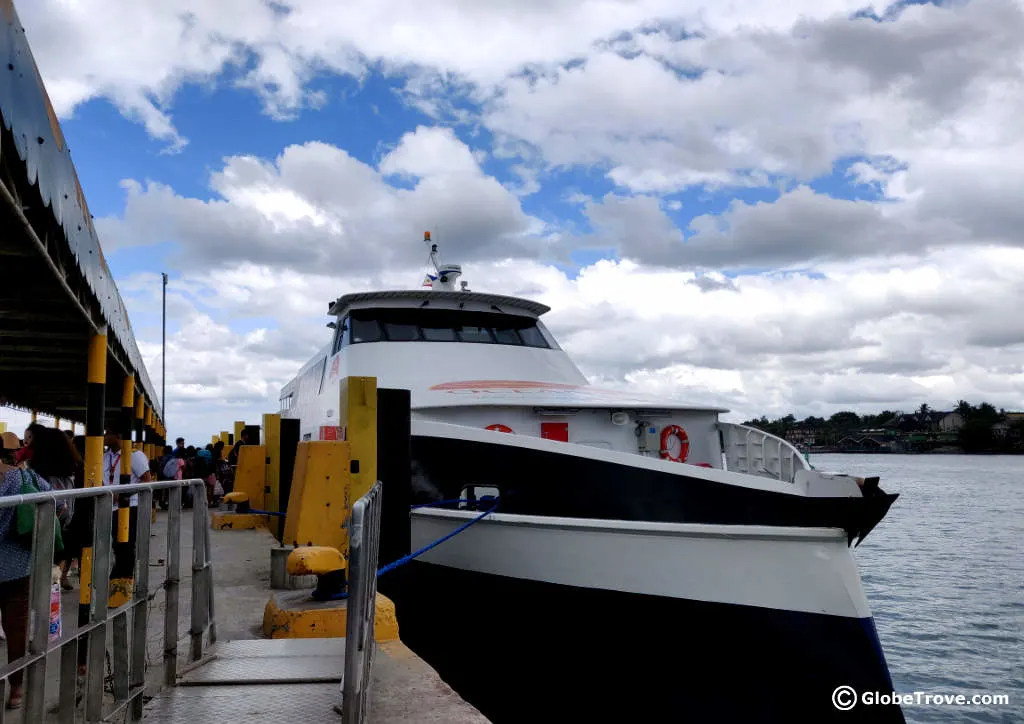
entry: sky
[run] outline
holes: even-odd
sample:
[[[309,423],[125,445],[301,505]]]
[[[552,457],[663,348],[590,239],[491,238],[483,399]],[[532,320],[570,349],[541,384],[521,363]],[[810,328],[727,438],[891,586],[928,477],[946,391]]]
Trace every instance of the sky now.
[[[553,307],[544,320],[592,383],[729,407],[733,418],[950,407],[959,399],[1024,410],[1024,19],[1024,0],[880,4],[839,0],[721,3],[680,0],[349,0],[160,0],[21,0],[18,11],[67,140],[151,378],[160,387],[160,272],[168,272],[167,419],[171,435],[197,440],[278,409],[278,391],[329,338],[325,304],[343,293],[376,288],[418,288],[427,266],[421,232],[431,230],[446,261],[462,263],[472,290],[531,297]],[[0,420],[23,426],[24,415],[0,409]]]

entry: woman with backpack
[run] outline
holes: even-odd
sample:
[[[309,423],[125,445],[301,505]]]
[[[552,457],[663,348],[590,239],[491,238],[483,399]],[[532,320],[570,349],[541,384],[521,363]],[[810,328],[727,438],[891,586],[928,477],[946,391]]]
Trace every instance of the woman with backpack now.
[[[75,476],[82,464],[80,456],[71,439],[62,430],[51,428],[44,428],[36,432],[33,441],[33,453],[27,464],[29,468],[47,481],[53,490],[69,490],[75,488]],[[64,515],[59,519],[62,529],[64,548],[57,561],[61,570],[60,585],[65,590],[72,590],[73,586],[68,579],[68,573],[74,560],[80,556],[80,546],[81,532],[74,529],[73,500],[66,506]]]
[[[32,556],[31,531],[20,530],[22,522],[18,507],[0,508],[0,619],[6,634],[8,664],[26,655],[29,611],[30,571]],[[50,491],[51,485],[33,469],[18,468],[6,472],[0,480],[0,496],[19,495],[23,492]],[[10,692],[6,708],[19,709],[23,702],[23,670],[9,676]],[[39,456],[39,430],[33,435],[33,449],[31,458],[34,462]],[[57,510],[58,517],[66,515],[66,506],[60,503]]]

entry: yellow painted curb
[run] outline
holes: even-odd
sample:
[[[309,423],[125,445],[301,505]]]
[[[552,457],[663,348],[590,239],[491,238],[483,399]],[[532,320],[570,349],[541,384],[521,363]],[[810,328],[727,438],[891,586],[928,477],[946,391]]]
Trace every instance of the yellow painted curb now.
[[[216,530],[242,530],[265,529],[269,527],[269,516],[260,514],[218,513],[211,514],[211,529]]]
[[[283,593],[272,596],[265,608],[263,623],[263,634],[268,638],[342,638],[346,637],[347,617],[347,600],[323,602],[310,600],[309,590]],[[377,642],[393,641],[399,639],[397,619],[393,602],[378,592],[375,609],[374,636]]]

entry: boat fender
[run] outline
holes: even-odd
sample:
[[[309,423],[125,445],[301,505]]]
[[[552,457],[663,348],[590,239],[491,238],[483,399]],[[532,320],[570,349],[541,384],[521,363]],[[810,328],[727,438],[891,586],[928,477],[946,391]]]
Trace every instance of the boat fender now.
[[[662,429],[660,441],[661,445],[660,454],[661,458],[680,463],[685,462],[688,456],[690,446],[688,436],[684,429],[680,426],[674,424],[666,426]],[[680,451],[678,456],[674,456],[669,451],[668,446],[669,440],[674,436],[679,440],[680,446]]]
[[[493,424],[486,427],[487,430],[496,431],[506,433],[513,433],[513,430],[509,427],[505,425],[501,424]]]

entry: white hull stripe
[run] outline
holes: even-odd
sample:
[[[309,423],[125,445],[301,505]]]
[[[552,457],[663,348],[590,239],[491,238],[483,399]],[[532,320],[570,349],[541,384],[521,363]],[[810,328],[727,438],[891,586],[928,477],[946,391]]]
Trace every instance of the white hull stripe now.
[[[419,558],[425,562],[482,573],[580,587],[866,619],[871,613],[844,532],[830,529],[628,522],[514,515],[495,513]],[[412,512],[412,546],[414,550],[440,538],[479,513],[423,509]]]

